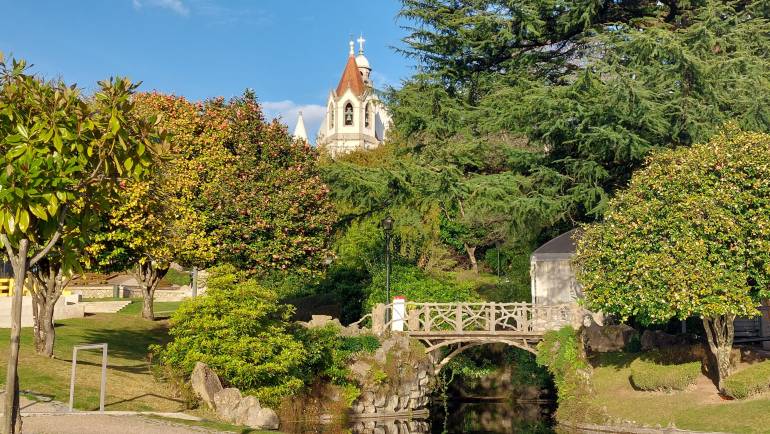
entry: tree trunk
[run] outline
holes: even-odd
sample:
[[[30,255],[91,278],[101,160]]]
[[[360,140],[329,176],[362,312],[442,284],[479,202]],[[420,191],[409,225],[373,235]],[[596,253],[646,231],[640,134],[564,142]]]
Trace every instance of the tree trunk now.
[[[53,318],[55,306],[69,280],[65,281],[62,276],[61,262],[44,260],[34,267],[31,273],[37,283],[31,289],[33,302],[34,327],[33,332],[35,349],[38,354],[53,358],[53,348],[55,340],[55,331]]]
[[[474,247],[470,246],[466,243],[464,243],[464,247],[468,256],[469,260],[471,264],[471,269],[474,273],[478,274],[478,265],[477,260],[475,255],[476,249],[475,245]]]
[[[23,290],[29,262],[28,254],[29,240],[23,239],[19,241],[19,248],[15,255],[9,257],[12,263],[14,275],[14,291],[12,300],[11,317],[10,347],[8,361],[5,392],[3,430],[4,434],[11,434],[20,433],[22,428],[19,405],[19,385],[17,368],[18,364],[20,339]]]
[[[733,344],[734,332],[734,323],[735,315],[725,315],[702,319],[708,342],[715,364],[715,372],[717,376],[717,385],[720,391],[723,392],[723,381],[730,373],[731,368],[730,359]]]
[[[137,278],[141,286],[143,301],[142,317],[150,320],[154,320],[154,313],[153,309],[154,293],[158,286],[161,279],[165,276],[169,269],[169,265],[159,265],[150,260],[145,263],[141,264],[137,267]]]
[[[471,264],[471,269],[474,273],[478,274],[478,266],[476,256],[475,257],[476,248],[475,246],[471,246],[466,242],[462,242],[465,249]],[[463,202],[460,200],[458,200],[458,207],[460,215],[465,220],[465,214]]]
[[[39,301],[33,298],[34,318],[33,334],[36,353],[48,357],[53,357],[53,348],[55,340],[55,331],[53,319],[54,312],[54,308],[56,301]]]

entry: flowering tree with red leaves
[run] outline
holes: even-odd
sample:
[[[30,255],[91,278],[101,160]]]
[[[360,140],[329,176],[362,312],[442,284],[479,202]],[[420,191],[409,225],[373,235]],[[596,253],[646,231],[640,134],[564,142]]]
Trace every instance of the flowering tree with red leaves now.
[[[220,172],[215,186],[207,190],[208,195],[205,199],[211,206],[212,212],[209,221],[221,259],[256,274],[264,274],[276,271],[302,275],[312,275],[321,269],[328,252],[328,241],[336,215],[328,197],[329,189],[320,178],[317,166],[318,153],[305,141],[292,139],[285,126],[275,121],[267,124],[253,92],[247,90],[243,96],[227,101],[210,102],[207,110],[219,109],[227,114],[227,120],[221,125],[228,130],[225,147],[230,151],[233,163]]]

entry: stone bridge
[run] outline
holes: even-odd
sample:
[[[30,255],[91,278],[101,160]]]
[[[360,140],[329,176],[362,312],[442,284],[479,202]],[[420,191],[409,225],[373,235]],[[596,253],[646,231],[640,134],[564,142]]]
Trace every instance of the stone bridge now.
[[[426,345],[426,353],[438,354],[443,347],[451,349],[436,366],[436,374],[455,356],[472,347],[493,343],[501,343],[513,346],[535,353],[537,344],[548,330],[556,330],[568,325],[577,328],[591,320],[601,323],[599,318],[574,303],[543,305],[520,303],[471,302],[467,303],[422,303],[408,302],[397,297],[393,303],[376,305],[371,315],[373,332],[380,336],[390,333],[402,333],[421,341]]]

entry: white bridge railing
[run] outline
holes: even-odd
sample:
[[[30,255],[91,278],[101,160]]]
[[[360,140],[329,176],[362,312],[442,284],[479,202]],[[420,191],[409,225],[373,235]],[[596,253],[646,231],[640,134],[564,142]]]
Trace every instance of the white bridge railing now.
[[[529,303],[496,303],[492,302],[466,303],[416,303],[397,299],[389,305],[378,304],[372,313],[372,326],[374,333],[381,333],[387,330],[407,333],[414,336],[443,335],[541,335],[547,331],[557,329],[572,323],[575,312],[575,304],[534,305]],[[391,314],[386,322],[386,310]]]

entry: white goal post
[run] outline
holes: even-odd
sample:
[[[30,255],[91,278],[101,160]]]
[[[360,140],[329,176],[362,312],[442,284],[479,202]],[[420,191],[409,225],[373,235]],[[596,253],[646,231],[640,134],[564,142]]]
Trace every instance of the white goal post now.
[[[108,344],[105,343],[97,344],[77,345],[73,346],[71,375],[69,401],[69,412],[73,411],[77,357],[78,350],[102,349],[101,385],[100,388],[100,404],[99,411],[104,412],[105,401],[106,381],[107,355]]]

